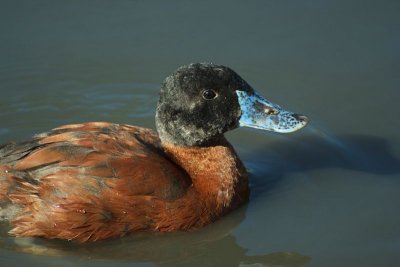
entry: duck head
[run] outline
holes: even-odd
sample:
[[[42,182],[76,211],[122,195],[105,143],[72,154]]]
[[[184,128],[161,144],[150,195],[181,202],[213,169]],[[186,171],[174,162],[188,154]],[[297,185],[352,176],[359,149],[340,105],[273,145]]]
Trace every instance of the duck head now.
[[[197,63],[183,66],[179,68],[172,74],[166,78],[162,85],[156,113],[156,126],[162,143],[170,143],[182,146],[207,146],[218,142],[226,131],[242,126],[283,133],[288,133],[296,131],[304,127],[308,122],[307,117],[287,111],[267,100],[259,94],[244,80],[238,74],[228,67],[206,63]]]

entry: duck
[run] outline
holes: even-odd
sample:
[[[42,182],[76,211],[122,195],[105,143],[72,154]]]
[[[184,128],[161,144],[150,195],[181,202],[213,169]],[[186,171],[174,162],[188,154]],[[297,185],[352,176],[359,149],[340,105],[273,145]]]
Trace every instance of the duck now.
[[[8,143],[0,147],[0,218],[10,224],[9,234],[16,237],[38,237],[83,242],[90,242],[119,237],[140,231],[157,232],[190,231],[208,225],[237,208],[249,199],[248,172],[232,146],[223,135],[227,132],[242,126],[281,133],[290,133],[302,128],[309,122],[307,117],[286,110],[264,98],[233,70],[226,66],[209,63],[193,63],[180,67],[165,79],[161,85],[155,118],[156,131],[132,125],[103,122],[92,122],[64,125],[34,136],[30,140],[19,143]]]

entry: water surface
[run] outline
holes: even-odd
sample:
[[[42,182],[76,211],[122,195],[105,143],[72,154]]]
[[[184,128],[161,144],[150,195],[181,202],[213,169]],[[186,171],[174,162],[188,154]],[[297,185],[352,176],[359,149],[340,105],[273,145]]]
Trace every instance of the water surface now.
[[[291,135],[278,135],[254,130],[238,129],[227,135],[250,171],[252,195],[248,204],[209,227],[190,233],[154,234],[138,234],[126,238],[87,245],[37,239],[16,239],[8,236],[6,223],[0,227],[0,266],[157,266],[400,266],[400,126],[398,116],[400,56],[399,12],[400,4],[396,1],[319,1],[315,0],[293,1],[121,1],[91,0],[55,1],[2,0],[0,14],[0,143],[23,140],[35,134],[66,123],[93,121],[107,121],[133,124],[154,128],[154,113],[159,86],[164,77],[180,65],[192,62],[207,61],[230,66],[269,99],[288,109],[309,115],[311,123],[307,129]]]

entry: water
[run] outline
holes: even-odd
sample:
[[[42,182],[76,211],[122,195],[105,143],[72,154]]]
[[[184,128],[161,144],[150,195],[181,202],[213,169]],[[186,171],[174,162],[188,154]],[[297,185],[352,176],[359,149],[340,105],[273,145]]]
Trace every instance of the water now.
[[[160,81],[179,65],[191,62],[209,61],[230,66],[265,96],[283,107],[309,116],[312,122],[306,130],[290,135],[277,135],[249,129],[238,129],[227,135],[250,171],[252,195],[249,204],[210,226],[195,232],[156,235],[140,234],[125,238],[87,245],[37,239],[15,239],[7,235],[7,225],[0,226],[0,266],[195,266],[334,266],[400,266],[400,126],[398,117],[400,54],[399,18],[400,4],[396,1],[235,1],[98,1],[2,0],[0,14],[0,144],[13,140],[20,141],[32,135],[66,123],[92,121],[108,121],[133,124],[154,128],[154,111]]]

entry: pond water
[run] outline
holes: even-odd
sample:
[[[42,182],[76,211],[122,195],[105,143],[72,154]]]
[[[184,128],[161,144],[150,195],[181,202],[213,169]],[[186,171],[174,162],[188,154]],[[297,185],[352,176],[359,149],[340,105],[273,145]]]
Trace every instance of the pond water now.
[[[211,62],[230,66],[269,99],[290,110],[308,115],[311,121],[308,128],[290,135],[279,135],[255,130],[239,129],[226,134],[251,173],[251,199],[247,205],[206,228],[190,233],[154,234],[136,234],[129,237],[86,245],[38,239],[17,239],[7,235],[8,224],[0,224],[0,266],[142,266],[400,266],[400,129],[398,105],[400,98],[400,16],[400,1],[349,0],[345,1],[312,0],[292,1],[179,1],[80,0],[62,1],[40,0],[0,0],[0,143],[23,140],[35,134],[66,123],[93,121],[106,121],[131,124],[154,128],[154,113],[159,87],[164,77],[181,65],[193,62]]]

